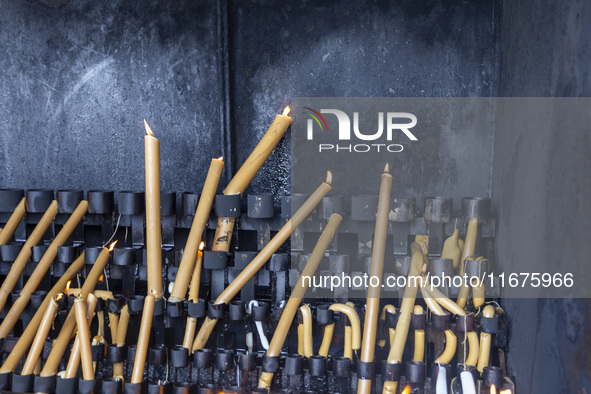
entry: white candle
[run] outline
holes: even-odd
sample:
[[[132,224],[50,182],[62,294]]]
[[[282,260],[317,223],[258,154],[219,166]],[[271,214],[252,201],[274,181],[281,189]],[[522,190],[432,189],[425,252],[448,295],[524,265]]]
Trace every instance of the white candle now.
[[[461,384],[462,388],[462,393],[465,394],[476,394],[476,389],[474,379],[472,373],[468,371],[464,371],[460,373]]]
[[[436,383],[436,390],[435,394],[448,394],[447,383],[446,370],[444,367],[440,366],[438,368],[438,373]]]

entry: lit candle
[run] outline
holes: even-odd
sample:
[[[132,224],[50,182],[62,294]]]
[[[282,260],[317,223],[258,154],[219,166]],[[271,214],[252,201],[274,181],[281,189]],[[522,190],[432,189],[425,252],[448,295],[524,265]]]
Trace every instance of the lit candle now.
[[[438,368],[438,373],[436,383],[436,387],[435,394],[448,394],[447,383],[446,369],[444,367],[440,366]]]
[[[189,282],[194,271],[195,264],[199,246],[203,232],[207,223],[222,171],[224,162],[220,159],[212,159],[192,225],[188,237],[170,297],[170,301],[177,302],[185,299]]]
[[[45,341],[52,326],[57,310],[58,305],[54,298],[49,298],[49,304],[43,315],[40,325],[29,352],[22,370],[21,375],[29,375],[33,372],[43,348]]]
[[[288,115],[290,111],[289,105],[284,110],[282,115],[276,115],[275,119],[265,134],[242,166],[227,186],[223,193],[226,195],[242,194],[275,148],[293,121]],[[235,218],[218,218],[212,251],[224,251],[228,252],[230,244],[232,233],[235,222]]]
[[[204,242],[201,242],[198,250],[196,263],[193,272],[190,284],[189,295],[189,301],[192,302],[197,303],[198,299],[202,266],[203,255],[202,251],[205,245]],[[197,321],[195,317],[188,316],[187,319],[185,333],[183,340],[183,347],[190,349],[194,339]]]
[[[0,369],[0,373],[13,372],[21,361],[33,341],[44,315],[44,311],[49,307],[50,300],[54,299],[57,295],[63,291],[67,284],[85,264],[84,251],[70,266],[63,275],[48,293],[41,305],[29,323],[13,349]]]
[[[7,222],[0,233],[0,245],[4,245],[8,243],[12,237],[18,226],[22,220],[24,216],[26,211],[25,206],[25,198],[22,198],[21,202],[17,206]]]
[[[474,378],[471,372],[467,371],[462,371],[460,374],[461,385],[462,389],[462,394],[476,394],[476,390]]]
[[[161,241],[160,180],[160,161],[159,140],[155,138],[150,127],[144,118],[144,123],[146,134],[144,138],[145,146],[145,172],[146,188],[145,192],[146,206],[146,221],[147,275],[148,293],[153,292],[158,299],[162,298],[162,282]]]
[[[464,276],[464,262],[466,258],[473,256],[475,249],[477,238],[478,222],[478,218],[471,218],[469,222],[465,240],[462,251],[461,258],[459,264],[460,272],[459,270],[460,276]],[[460,289],[458,297],[456,303],[462,308],[466,308],[467,299],[470,287],[468,283],[463,283]]]
[[[378,320],[380,312],[379,307],[381,286],[386,243],[391,192],[392,186],[392,177],[389,173],[389,166],[386,164],[381,180],[374,236],[370,272],[370,279],[378,278],[378,282],[376,286],[370,286],[368,290],[366,305],[365,323],[360,361],[369,363],[374,361],[374,355]],[[358,378],[358,393],[370,393],[372,379],[366,379]]]
[[[10,332],[29,303],[31,294],[36,290],[51,265],[57,254],[57,248],[65,243],[87,211],[88,203],[83,199],[59,232],[46,251],[21,291],[19,297],[14,303],[0,326],[0,338],[5,338]]]
[[[309,281],[306,283],[303,278],[307,277],[309,278],[313,277],[342,220],[342,216],[338,214],[333,214],[315,246],[284,308],[266,354],[269,358],[279,356],[293,320],[303,297],[308,287]],[[270,388],[274,373],[262,372],[259,382],[259,387]]]
[[[2,311],[6,303],[8,297],[14,288],[22,272],[26,266],[32,254],[31,248],[38,244],[53,220],[57,213],[57,201],[54,200],[49,206],[44,214],[23,246],[16,260],[14,261],[8,274],[4,280],[0,289],[0,312]]]
[[[225,304],[229,303],[232,299],[241,289],[260,269],[272,255],[289,237],[294,230],[300,225],[331,189],[330,185],[332,176],[328,171],[326,182],[323,182],[292,216],[292,217],[247,266],[240,273],[220,295],[216,300],[216,304],[224,303]],[[209,319],[209,317],[205,319],[193,344],[193,351],[204,347],[215,326],[217,319]]]
[[[53,343],[52,349],[39,376],[52,376],[56,374],[60,362],[76,327],[74,312],[71,309],[57,337]],[[109,253],[114,247],[117,241],[114,241],[108,249],[104,248],[97,258],[82,287],[80,294],[80,298],[87,299],[88,295],[93,292],[99,278],[103,273],[105,267],[109,259]]]
[[[414,307],[416,296],[418,290],[417,285],[417,281],[411,280],[407,280],[407,285],[405,289],[400,309],[400,313],[390,351],[387,360],[388,363],[401,363],[402,355],[408,334],[410,325],[411,313]],[[428,249],[424,241],[419,241],[412,242],[411,247],[412,258],[409,270],[408,277],[415,277],[419,275],[423,262],[423,258]],[[397,391],[398,382],[389,381],[385,381],[383,387],[383,391],[387,393],[393,393]]]
[[[82,299],[79,298],[74,301],[75,316],[78,329],[78,338],[80,345],[80,355],[84,380],[94,380],[94,372],[92,359],[90,335],[89,327],[86,312],[86,302]]]
[[[155,302],[155,298],[153,294],[148,294],[145,298],[138,339],[135,358],[131,378],[131,383],[141,383],[143,379],[144,368],[149,344],[149,340],[154,309]]]

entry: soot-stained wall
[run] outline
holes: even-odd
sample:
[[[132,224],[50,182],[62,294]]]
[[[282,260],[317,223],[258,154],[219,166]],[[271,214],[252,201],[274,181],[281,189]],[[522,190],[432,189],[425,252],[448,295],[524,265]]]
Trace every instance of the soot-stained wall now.
[[[225,155],[229,165],[222,186],[248,155],[275,116],[296,96],[490,96],[497,92],[498,5],[496,1],[452,2],[429,1],[419,4],[395,4],[389,1],[340,1],[327,6],[325,1],[292,2],[242,1],[223,2],[165,1],[30,1],[7,0],[0,2],[0,187],[75,189],[143,190],[143,117],[148,120],[161,142],[163,191],[200,191],[210,157]],[[249,190],[286,194],[289,189],[290,140],[287,136],[255,179]],[[426,177],[424,188],[434,194],[448,194],[453,190],[441,190]],[[491,174],[449,174],[453,176],[471,177],[489,185]],[[431,157],[444,163],[450,159],[442,152],[433,152]],[[478,194],[491,195],[488,185]],[[412,184],[409,178],[399,184]]]
[[[495,140],[495,154],[493,200],[498,215],[497,258],[509,272],[536,272],[536,267],[553,267],[554,272],[574,272],[576,281],[588,277],[591,246],[587,236],[591,231],[588,197],[591,193],[591,135],[588,126],[591,121],[591,112],[584,128],[573,127],[577,122],[556,110],[533,122],[545,122],[539,129],[513,122],[519,118],[519,108],[514,108],[515,118],[505,117],[506,123],[497,125]],[[532,2],[505,1],[503,5],[501,51],[500,96],[591,96],[591,1],[552,1]],[[520,392],[527,393],[578,393],[591,392],[591,332],[591,302],[587,299],[506,300],[503,304],[511,321],[508,366]]]

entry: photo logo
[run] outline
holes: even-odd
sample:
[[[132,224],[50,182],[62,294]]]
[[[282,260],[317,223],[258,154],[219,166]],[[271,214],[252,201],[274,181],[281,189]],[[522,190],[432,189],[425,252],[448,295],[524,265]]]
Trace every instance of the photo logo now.
[[[331,114],[335,116],[338,123],[338,132],[337,136],[339,141],[351,141],[353,137],[358,140],[365,141],[379,141],[383,136],[385,131],[387,143],[392,141],[395,134],[401,133],[411,141],[418,141],[417,137],[409,130],[417,125],[417,118],[414,114],[406,112],[377,112],[378,122],[377,131],[368,133],[366,128],[360,129],[359,112],[353,112],[353,120],[343,111],[336,109],[320,109],[320,112],[308,107],[303,107],[310,112],[305,113],[311,117],[307,123],[307,140],[311,141],[314,140],[314,121],[319,127],[321,131],[328,130],[328,126],[326,121],[322,114]],[[368,152],[373,150],[379,152],[382,150],[394,153],[403,151],[403,146],[400,144],[381,144],[377,143],[367,144],[367,143],[343,145],[323,143],[319,145],[319,152],[332,150],[336,152]]]

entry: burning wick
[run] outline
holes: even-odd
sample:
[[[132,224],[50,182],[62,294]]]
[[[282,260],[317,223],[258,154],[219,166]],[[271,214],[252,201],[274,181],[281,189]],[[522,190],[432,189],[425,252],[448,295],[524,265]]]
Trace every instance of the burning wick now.
[[[152,130],[149,125],[148,125],[146,120],[144,118],[144,123],[146,134],[150,136],[153,136],[154,134]]]
[[[496,394],[496,388],[494,384],[493,383],[490,389],[490,394]]]
[[[202,240],[199,246],[199,251],[203,251],[205,247],[205,244]]]
[[[325,182],[330,185],[332,182],[332,175],[331,171],[327,171],[326,181]]]
[[[384,168],[384,173],[389,173],[389,165],[387,162]]]
[[[112,242],[108,249],[110,253],[111,252],[112,252],[115,247],[115,245],[116,245],[118,241],[117,240],[113,242]]]
[[[410,394],[411,392],[411,388],[410,386],[406,386],[402,393],[403,394]]]
[[[217,160],[223,161],[223,156],[219,156],[221,157],[217,158]]]
[[[70,289],[71,283],[73,281],[69,280],[66,285],[65,290],[66,294],[69,289]]]
[[[287,116],[290,112],[290,107],[288,106],[286,106],[282,114],[283,116]]]

